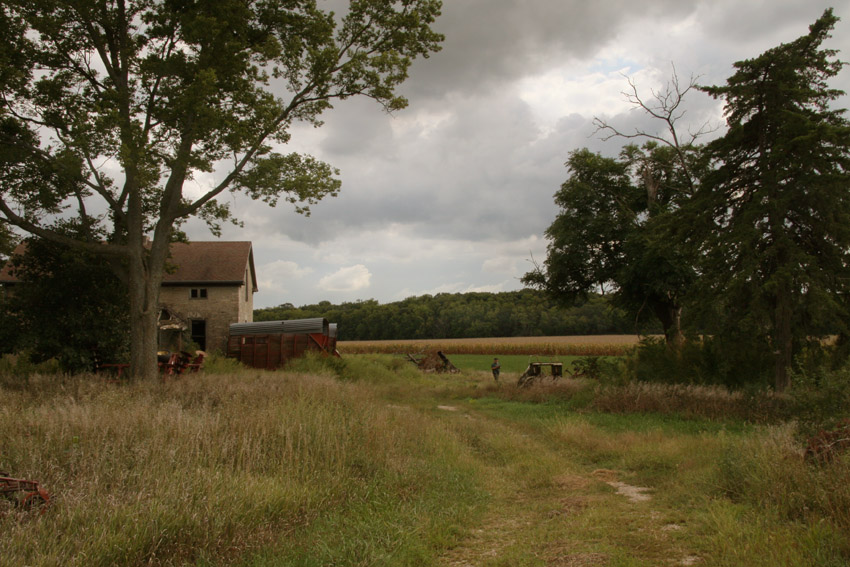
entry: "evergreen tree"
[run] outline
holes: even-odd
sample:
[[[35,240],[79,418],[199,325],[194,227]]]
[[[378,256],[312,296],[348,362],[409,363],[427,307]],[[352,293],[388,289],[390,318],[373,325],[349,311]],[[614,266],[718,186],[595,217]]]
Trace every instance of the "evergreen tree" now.
[[[725,329],[744,327],[761,336],[775,354],[774,380],[777,391],[786,390],[796,344],[812,332],[812,325],[830,317],[832,325],[842,325],[848,312],[839,295],[848,291],[850,232],[850,127],[841,110],[830,109],[830,103],[844,93],[830,88],[827,82],[841,70],[843,63],[835,59],[836,51],[821,47],[838,20],[829,9],[811,26],[808,35],[769,50],[755,58],[735,63],[736,72],[724,86],[703,87],[707,94],[724,99],[728,132],[708,146],[715,168],[705,179],[690,210],[694,223],[700,223],[701,270],[712,297],[720,302],[718,313],[725,314]]]

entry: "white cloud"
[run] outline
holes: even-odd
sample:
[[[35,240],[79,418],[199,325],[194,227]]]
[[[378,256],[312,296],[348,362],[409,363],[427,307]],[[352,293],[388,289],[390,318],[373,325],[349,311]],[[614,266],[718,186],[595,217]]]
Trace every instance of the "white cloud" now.
[[[368,269],[362,264],[341,268],[334,273],[323,277],[319,280],[318,287],[324,291],[337,292],[347,292],[364,290],[369,288],[372,276]]]

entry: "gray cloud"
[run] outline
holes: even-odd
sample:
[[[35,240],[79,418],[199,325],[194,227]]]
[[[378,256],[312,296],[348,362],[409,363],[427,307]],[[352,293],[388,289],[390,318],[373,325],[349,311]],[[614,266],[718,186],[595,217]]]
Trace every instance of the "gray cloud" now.
[[[668,19],[680,17],[692,10],[693,1],[662,0],[654,2],[563,0],[556,2],[549,0],[448,0],[444,2],[443,15],[435,27],[446,36],[443,52],[415,64],[412,78],[406,91],[422,96],[440,99],[448,92],[481,93],[545,68],[554,62],[589,57],[605,44],[615,39],[622,28],[650,18]]]
[[[374,298],[388,302],[411,294],[451,291],[516,289],[531,255],[540,260],[546,251],[542,233],[556,216],[552,196],[567,176],[564,164],[570,151],[583,147],[615,156],[623,141],[605,142],[593,134],[592,118],[599,115],[623,130],[658,127],[642,113],[631,110],[619,92],[629,87],[620,72],[632,76],[643,94],[664,86],[674,63],[683,81],[696,74],[707,84],[720,84],[733,72],[732,63],[802,35],[828,4],[822,1],[764,0],[652,0],[645,2],[566,0],[446,0],[437,28],[447,36],[443,51],[426,60],[417,61],[402,89],[412,106],[390,117],[369,100],[344,100],[326,116],[322,129],[297,128],[289,151],[306,151],[340,168],[343,184],[341,196],[316,205],[310,218],[299,217],[284,203],[274,210],[241,197],[231,201],[237,216],[246,221],[245,229],[227,227],[224,238],[253,240],[260,280],[268,284],[255,299],[258,306]],[[692,93],[682,127],[697,126],[709,119],[720,120],[718,103],[699,93]],[[839,22],[832,43],[846,60],[850,52],[848,21]],[[195,239],[210,238],[194,221],[186,227]],[[850,71],[845,70],[835,86],[850,89]],[[341,0],[319,4],[345,6]]]

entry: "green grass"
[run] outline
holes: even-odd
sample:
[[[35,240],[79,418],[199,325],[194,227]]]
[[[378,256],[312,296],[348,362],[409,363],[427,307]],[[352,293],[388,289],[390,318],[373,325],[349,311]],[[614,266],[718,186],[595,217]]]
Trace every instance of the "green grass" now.
[[[572,369],[572,362],[582,357],[574,356],[533,357],[528,355],[498,355],[502,373],[505,378],[515,382],[518,377],[525,371],[530,362],[561,362],[566,370]],[[477,370],[489,372],[494,356],[473,354],[455,354],[449,356],[450,362],[462,370],[473,371]]]
[[[475,565],[485,567],[572,565],[641,566],[675,565],[838,566],[850,563],[850,458],[817,465],[805,462],[794,424],[753,425],[735,416],[740,399],[716,390],[602,385],[590,380],[566,380],[520,389],[509,383],[494,384],[487,367],[456,374],[422,374],[410,363],[393,356],[356,356],[341,360],[302,359],[283,372],[237,370],[223,363],[216,371],[168,382],[107,384],[92,376],[31,377],[26,383],[9,376],[0,381],[0,469],[41,482],[53,499],[43,516],[0,501],[0,546],[3,565],[60,565],[429,566]],[[629,489],[649,496],[633,502]]]

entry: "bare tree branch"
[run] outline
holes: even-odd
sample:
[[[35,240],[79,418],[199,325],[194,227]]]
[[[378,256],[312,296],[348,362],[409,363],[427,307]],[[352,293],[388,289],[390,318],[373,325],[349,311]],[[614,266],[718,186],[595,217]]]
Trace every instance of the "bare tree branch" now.
[[[688,135],[685,141],[681,139],[677,125],[686,116],[686,110],[682,106],[685,98],[691,90],[697,88],[698,76],[691,76],[687,85],[683,88],[673,64],[671,78],[661,91],[651,89],[652,99],[648,101],[643,99],[633,79],[624,75],[631,89],[622,93],[631,104],[664,123],[664,134],[637,128],[630,132],[623,131],[602,118],[594,117],[593,123],[596,127],[594,135],[602,133],[600,137],[604,142],[614,138],[653,140],[668,146],[674,150],[686,176],[693,187],[694,181],[685,154],[688,148],[692,147],[700,137],[716,131],[719,127],[707,121],[700,125],[695,131],[688,128]]]

